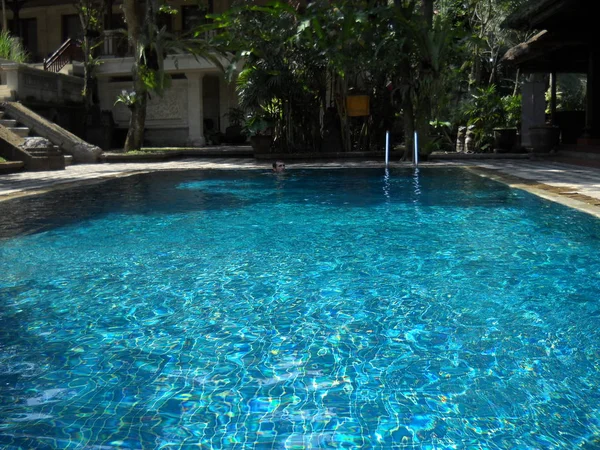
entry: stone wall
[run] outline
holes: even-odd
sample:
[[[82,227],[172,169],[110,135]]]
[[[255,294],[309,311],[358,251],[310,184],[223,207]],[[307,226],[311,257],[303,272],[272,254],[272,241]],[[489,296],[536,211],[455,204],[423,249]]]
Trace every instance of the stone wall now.
[[[84,82],[82,78],[45,71],[22,64],[4,61],[0,61],[0,101],[44,102],[58,104],[82,104],[82,91]]]
[[[174,128],[183,128],[188,126],[187,80],[173,80],[172,84],[163,97],[152,95],[148,103],[146,122],[146,128],[159,128],[163,129]],[[131,82],[100,83],[100,106],[103,111],[107,110],[111,110],[117,127],[122,128],[128,128],[130,117],[130,111],[124,104],[120,103],[115,105],[116,98],[125,90],[130,91],[132,86]]]

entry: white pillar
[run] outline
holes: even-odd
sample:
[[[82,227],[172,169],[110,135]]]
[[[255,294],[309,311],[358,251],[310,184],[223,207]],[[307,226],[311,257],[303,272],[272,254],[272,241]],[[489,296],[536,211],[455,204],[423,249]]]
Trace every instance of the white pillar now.
[[[195,72],[189,73],[189,72],[185,74],[188,80],[188,125],[189,129],[188,134],[188,145],[193,146],[204,146],[206,143],[203,133],[203,122],[204,118],[203,109],[203,89],[202,82],[204,74]]]

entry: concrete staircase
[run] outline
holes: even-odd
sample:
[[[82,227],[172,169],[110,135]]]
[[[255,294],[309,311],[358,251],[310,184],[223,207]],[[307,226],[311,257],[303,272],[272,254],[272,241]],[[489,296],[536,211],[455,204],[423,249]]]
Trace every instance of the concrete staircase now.
[[[30,131],[28,127],[17,126],[17,121],[12,119],[4,119],[5,112],[0,110],[0,125],[1,125],[7,128],[12,132],[18,135],[18,136],[25,137],[29,136]]]
[[[0,156],[10,161],[23,161],[25,170],[30,171],[63,170],[66,164],[66,160],[64,155],[58,147],[45,139],[37,137],[31,137],[29,127],[24,126],[20,126],[17,120],[6,117],[6,112],[0,108]]]
[[[30,129],[32,134],[40,136],[59,148],[63,154],[71,157],[74,164],[87,164],[100,162],[102,155],[102,149],[85,141],[74,134],[42,116],[19,102],[3,102],[1,105],[9,118],[17,121]]]

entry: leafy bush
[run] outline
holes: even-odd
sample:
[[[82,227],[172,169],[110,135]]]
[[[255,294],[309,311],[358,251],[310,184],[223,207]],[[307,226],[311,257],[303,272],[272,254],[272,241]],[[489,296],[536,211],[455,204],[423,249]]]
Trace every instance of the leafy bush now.
[[[475,140],[475,149],[482,152],[491,151],[493,147],[493,142],[494,138],[493,133],[494,128],[502,127],[505,122],[505,117],[502,99],[496,92],[496,86],[492,84],[488,87],[478,88],[471,98],[463,106],[462,114],[468,125],[472,127]]]
[[[28,53],[23,46],[20,40],[12,35],[6,31],[0,31],[0,58],[9,60],[15,62],[20,63],[24,63],[28,61],[29,57]]]
[[[521,121],[522,97],[519,93],[519,95],[515,95],[505,96],[501,99],[504,112],[504,125],[511,128],[518,128]]]
[[[587,89],[587,79],[585,75],[577,74],[559,74],[557,80],[557,111],[585,111],[585,101]],[[551,90],[549,87],[545,96],[547,104],[546,113],[550,114],[550,108]]]

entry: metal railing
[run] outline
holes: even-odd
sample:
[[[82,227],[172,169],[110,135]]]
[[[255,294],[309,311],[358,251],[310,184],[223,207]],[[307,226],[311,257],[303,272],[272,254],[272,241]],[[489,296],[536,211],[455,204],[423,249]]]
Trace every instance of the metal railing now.
[[[75,59],[82,59],[83,55],[80,44],[76,40],[69,38],[63,43],[59,49],[55,51],[52,55],[43,61],[43,67],[45,71],[58,72],[67,64],[71,63]]]

